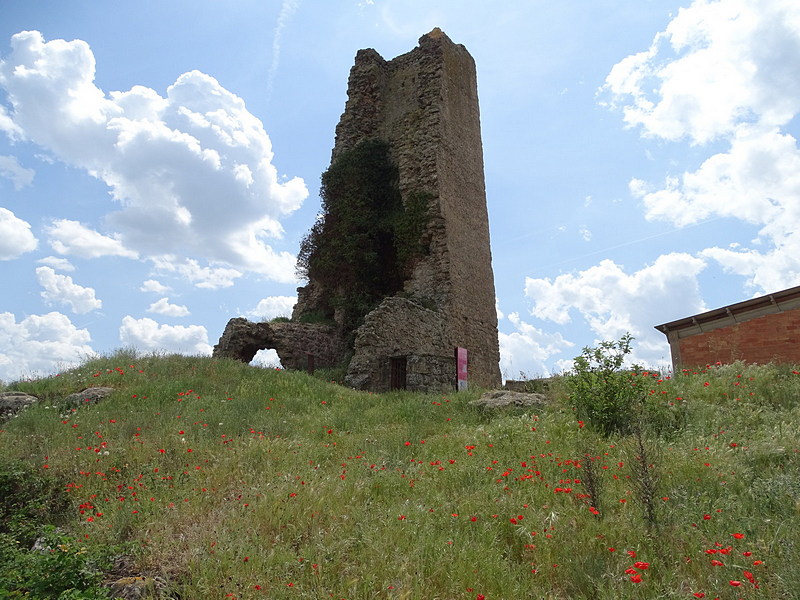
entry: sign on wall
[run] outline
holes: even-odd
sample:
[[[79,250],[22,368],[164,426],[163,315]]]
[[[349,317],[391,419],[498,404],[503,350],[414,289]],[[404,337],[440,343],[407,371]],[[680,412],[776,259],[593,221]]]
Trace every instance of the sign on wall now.
[[[467,390],[468,386],[468,372],[467,368],[468,364],[468,356],[467,349],[458,347],[455,351],[456,356],[457,376],[457,390],[460,391]]]

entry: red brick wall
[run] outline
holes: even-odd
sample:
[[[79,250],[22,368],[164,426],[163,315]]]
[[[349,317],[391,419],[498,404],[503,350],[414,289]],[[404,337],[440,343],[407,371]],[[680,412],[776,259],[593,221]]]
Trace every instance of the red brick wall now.
[[[771,362],[800,363],[800,308],[790,311],[766,315],[742,323],[679,339],[681,364],[685,367],[713,364],[717,362],[728,363],[738,360],[761,364]]]

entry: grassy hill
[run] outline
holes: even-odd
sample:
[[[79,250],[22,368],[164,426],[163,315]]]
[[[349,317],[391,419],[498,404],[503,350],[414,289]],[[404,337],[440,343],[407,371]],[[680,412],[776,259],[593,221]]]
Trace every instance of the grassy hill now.
[[[117,557],[116,575],[162,577],[168,593],[184,599],[380,598],[505,599],[528,598],[800,598],[800,375],[793,367],[729,365],[662,378],[655,374],[641,374],[641,393],[669,419],[670,427],[640,427],[633,434],[604,436],[576,417],[561,379],[553,382],[545,408],[486,410],[470,404],[478,392],[441,395],[360,393],[301,373],[253,368],[236,362],[177,356],[140,356],[124,351],[43,380],[19,382],[8,388],[36,395],[42,400],[0,428],[0,598],[58,598],[56,581],[73,572],[76,590],[60,596],[74,600],[103,597],[91,569],[111,571]],[[111,386],[116,392],[97,404],[67,408],[60,399],[91,386]],[[49,532],[50,551],[27,550],[48,523],[60,528]]]

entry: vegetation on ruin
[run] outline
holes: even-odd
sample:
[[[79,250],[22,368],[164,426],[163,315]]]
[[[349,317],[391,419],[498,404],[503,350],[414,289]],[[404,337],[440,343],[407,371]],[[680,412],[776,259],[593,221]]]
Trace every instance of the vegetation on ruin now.
[[[0,427],[0,598],[100,598],[99,570],[120,553],[132,556],[138,573],[166,577],[172,597],[238,599],[486,598],[631,599],[660,598],[780,599],[796,597],[800,578],[800,371],[790,366],[714,366],[667,375],[640,370],[630,381],[654,408],[683,413],[673,428],[610,428],[579,415],[568,375],[553,379],[543,408],[487,410],[471,404],[480,391],[435,395],[358,392],[300,373],[250,367],[237,361],[178,356],[141,356],[121,351],[50,378],[18,382],[8,387],[36,395],[42,400]],[[115,393],[98,403],[69,409],[59,402],[65,395],[96,385],[115,387]],[[45,591],[33,588],[52,572],[75,573],[73,590]],[[44,534],[44,550],[29,551],[31,540]],[[42,577],[23,580],[25,569]]]
[[[364,316],[384,298],[399,291],[413,261],[425,251],[420,241],[427,221],[429,195],[413,192],[404,201],[398,188],[398,170],[390,156],[388,143],[375,139],[362,142],[355,147],[340,154],[321,178],[322,210],[311,230],[302,240],[297,261],[297,275],[314,283],[327,291],[329,318],[337,309],[342,316],[340,324],[346,333],[353,332],[361,323]]]

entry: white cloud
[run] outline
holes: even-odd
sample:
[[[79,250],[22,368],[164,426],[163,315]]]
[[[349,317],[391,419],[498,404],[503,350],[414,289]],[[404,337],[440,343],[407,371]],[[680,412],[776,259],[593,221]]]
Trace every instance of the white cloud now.
[[[166,293],[170,289],[166,286],[165,286],[156,280],[151,279],[143,282],[142,286],[140,287],[140,291],[145,292],[152,292],[160,294]]]
[[[149,318],[135,319],[130,316],[125,316],[120,327],[120,340],[125,346],[129,345],[143,351],[162,351],[193,355],[211,355],[212,348],[208,343],[208,335],[205,327],[196,325],[186,326],[178,326],[162,325]]]
[[[255,366],[266,368],[282,368],[281,362],[276,350],[272,349],[262,349],[257,351],[253,358],[249,364]]]
[[[31,184],[35,175],[35,171],[21,166],[15,156],[0,155],[0,177],[8,178],[13,183],[15,190],[19,190]]]
[[[41,376],[82,362],[95,354],[89,343],[91,339],[89,332],[85,329],[77,329],[66,315],[56,312],[52,312],[42,315],[29,315],[17,324],[14,314],[0,312],[0,380],[9,381],[26,377]]]
[[[730,217],[761,226],[755,243],[768,249],[744,249],[737,251],[715,247],[701,251],[701,256],[716,260],[726,271],[747,277],[748,284],[769,293],[800,283],[800,239],[797,233],[800,229],[800,152],[794,137],[775,131],[758,131],[754,128],[741,126],[732,140],[730,151],[711,156],[695,172],[683,174],[681,178],[668,179],[664,188],[652,192],[644,182],[634,181],[631,185],[632,193],[643,200],[647,218],[670,221],[682,227],[712,217]]]
[[[251,319],[260,320],[270,320],[276,317],[291,317],[294,305],[297,301],[297,296],[274,296],[261,299],[256,306],[256,307],[246,313]]]
[[[548,376],[552,374],[546,365],[548,359],[575,345],[558,333],[547,333],[527,323],[521,319],[518,313],[510,313],[508,319],[513,325],[516,331],[509,334],[499,332],[500,356],[500,368],[504,379],[530,378],[542,376]]]
[[[496,297],[495,300],[495,304],[497,319],[499,321],[501,321],[504,317],[505,316],[500,307],[500,301],[498,297]]]
[[[75,270],[75,267],[66,259],[62,257],[48,256],[37,260],[37,263],[51,267],[56,270],[71,272]]]
[[[280,51],[283,33],[291,18],[296,11],[299,4],[299,0],[283,0],[275,29],[273,33],[272,52],[272,58],[267,77],[267,98],[271,97],[275,79],[280,61]]]
[[[796,233],[800,228],[800,150],[794,137],[782,129],[800,112],[800,80],[795,76],[800,68],[800,4],[793,0],[765,0],[755,3],[744,0],[695,0],[690,7],[682,9],[646,52],[627,57],[613,68],[604,86],[616,103],[622,104],[626,123],[640,127],[645,135],[700,144],[715,140],[729,142],[728,150],[708,157],[695,171],[667,177],[662,185],[653,185],[635,178],[629,183],[632,194],[642,200],[647,219],[665,220],[682,227],[712,218],[731,217],[761,227],[752,248],[707,248],[698,255],[717,262],[728,272],[746,277],[749,286],[768,292],[800,283],[800,243]]]
[[[22,255],[35,249],[38,245],[38,241],[32,233],[30,224],[23,220],[16,217],[14,213],[6,208],[0,207],[0,260],[10,260],[15,259]]]
[[[105,216],[104,224],[122,247],[149,257],[176,256],[182,261],[190,256],[255,272],[283,281],[293,281],[294,259],[287,253],[277,253],[263,240],[281,236],[280,219],[297,209],[309,194],[302,179],[280,180],[274,165],[271,143],[260,120],[248,112],[242,99],[224,88],[213,77],[194,71],[181,75],[163,97],[155,91],[138,85],[127,92],[105,92],[94,85],[95,59],[89,46],[81,40],[45,42],[40,33],[33,31],[12,36],[12,52],[0,65],[0,85],[7,91],[9,107],[0,120],[0,128],[13,137],[32,141],[67,163],[82,168],[107,184],[120,209]],[[62,238],[63,251],[73,247]]]
[[[756,3],[746,0],[695,0],[689,7],[681,9],[664,31],[656,35],[649,50],[628,57],[613,67],[606,81],[605,88],[617,104],[623,104],[624,118],[630,126],[640,126],[645,134],[672,140],[686,138],[701,144],[734,132],[738,124],[756,119],[765,126],[784,125],[800,110],[800,82],[796,76],[800,58],[800,5],[794,0],[762,0]]]
[[[45,289],[40,295],[49,304],[68,304],[74,313],[82,314],[102,308],[102,301],[96,298],[94,289],[80,286],[74,283],[71,277],[55,273],[53,269],[43,265],[35,270],[39,284]]]
[[[241,271],[227,267],[202,267],[195,259],[187,259],[180,263],[176,257],[152,257],[156,270],[163,273],[174,273],[186,279],[198,288],[211,289],[218,289],[232,286],[235,280],[243,275]]]
[[[525,294],[533,303],[531,314],[541,319],[550,320],[562,325],[571,322],[574,313],[578,313],[600,340],[616,340],[629,331],[636,340],[632,359],[652,365],[669,357],[665,337],[654,329],[655,325],[705,310],[696,278],[706,265],[702,259],[681,253],[672,253],[658,258],[653,264],[628,275],[619,264],[606,260],[582,272],[560,275],[553,280],[526,278]]]
[[[61,254],[72,255],[82,258],[97,258],[103,256],[120,256],[134,259],[138,257],[137,253],[126,248],[118,236],[111,237],[105,236],[91,229],[76,221],[64,219],[59,219],[53,221],[45,230],[49,238],[49,244],[57,252]]]
[[[168,298],[165,297],[151,304],[147,311],[154,313],[172,317],[181,317],[188,316],[190,313],[186,306],[180,305],[170,304]]]

